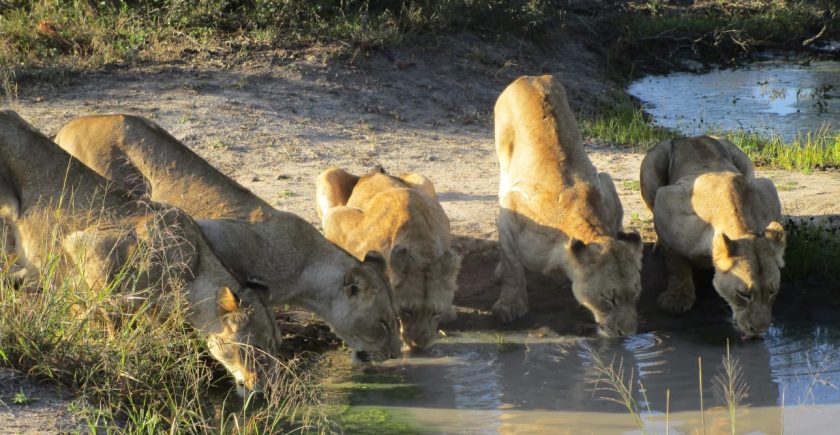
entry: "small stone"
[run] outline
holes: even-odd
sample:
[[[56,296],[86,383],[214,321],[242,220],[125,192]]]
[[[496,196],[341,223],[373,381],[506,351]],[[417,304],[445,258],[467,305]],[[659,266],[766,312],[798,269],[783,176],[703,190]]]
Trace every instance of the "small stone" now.
[[[254,175],[251,180],[252,182],[256,182],[260,181],[260,178],[258,176]]]
[[[433,155],[431,155],[427,157],[428,162],[429,161],[433,161],[432,162],[439,160],[437,159],[439,158]]]

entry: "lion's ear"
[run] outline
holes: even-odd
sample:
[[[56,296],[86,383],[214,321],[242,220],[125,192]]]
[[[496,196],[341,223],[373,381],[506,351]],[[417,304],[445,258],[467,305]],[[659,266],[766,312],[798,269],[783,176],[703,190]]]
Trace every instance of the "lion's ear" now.
[[[585,261],[585,258],[587,251],[588,246],[582,241],[578,239],[573,238],[568,241],[566,246],[571,255],[576,261],[580,262]]]
[[[715,268],[722,270],[724,272],[728,271],[733,266],[734,262],[732,257],[735,255],[735,244],[724,232],[719,232],[714,235],[712,246],[712,257]]]
[[[227,286],[219,287],[217,294],[217,303],[220,315],[222,315],[234,312],[239,308],[240,300],[238,296]]]
[[[776,221],[772,221],[766,228],[763,235],[772,249],[779,267],[784,267],[784,253],[786,245],[786,234],[783,225]]]
[[[642,241],[641,237],[638,232],[634,231],[627,232],[619,231],[616,238],[620,241],[626,242],[638,246],[642,247]]]

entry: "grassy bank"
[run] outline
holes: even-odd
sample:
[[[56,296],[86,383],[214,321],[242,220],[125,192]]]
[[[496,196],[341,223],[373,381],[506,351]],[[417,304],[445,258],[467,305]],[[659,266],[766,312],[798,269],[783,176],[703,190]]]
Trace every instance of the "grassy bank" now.
[[[840,132],[825,128],[818,131],[799,136],[789,141],[774,133],[763,134],[743,131],[710,131],[706,134],[726,137],[745,152],[757,166],[801,171],[840,168]],[[682,136],[677,132],[655,126],[647,115],[640,109],[629,103],[620,103],[613,107],[602,108],[599,115],[592,118],[581,118],[579,125],[584,136],[628,147],[643,153],[660,141]]]
[[[294,48],[313,43],[339,41],[347,46],[366,47],[396,44],[465,30],[491,34],[509,34],[529,38],[536,38],[561,27],[564,13],[558,0],[442,0],[350,0],[346,1],[298,0],[198,0],[193,2],[177,0],[112,0],[97,2],[81,0],[46,0],[24,1],[0,2],[0,64],[40,68],[75,68],[96,67],[104,64],[149,59],[178,59],[182,52],[211,51],[216,56],[238,52],[278,47]]]
[[[840,12],[840,4],[832,0],[720,0],[698,1],[688,7],[674,6],[663,0],[644,0],[630,3],[628,12],[611,21],[602,30],[607,33],[610,69],[616,78],[626,79],[642,72],[682,69],[681,59],[692,59],[698,62],[728,65],[741,61],[756,51],[769,49],[806,50],[811,42],[837,35],[840,30],[840,21],[835,18]]]

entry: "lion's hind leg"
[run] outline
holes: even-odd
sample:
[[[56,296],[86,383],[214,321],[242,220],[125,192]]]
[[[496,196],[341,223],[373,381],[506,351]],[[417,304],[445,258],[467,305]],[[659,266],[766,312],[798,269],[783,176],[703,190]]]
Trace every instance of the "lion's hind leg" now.
[[[333,167],[321,173],[316,180],[316,206],[319,217],[322,219],[322,225],[326,226],[325,220],[326,220],[327,211],[335,207],[346,205],[359,178],[347,172],[342,169]]]
[[[409,173],[401,176],[402,181],[409,185],[409,186],[422,192],[434,199],[437,199],[436,192],[433,183],[426,177],[422,175],[413,173]]]

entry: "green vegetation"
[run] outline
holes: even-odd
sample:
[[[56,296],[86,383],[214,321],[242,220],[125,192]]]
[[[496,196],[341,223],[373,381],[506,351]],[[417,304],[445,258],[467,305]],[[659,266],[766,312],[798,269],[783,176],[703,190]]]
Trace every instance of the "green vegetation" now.
[[[680,69],[679,58],[691,58],[706,62],[730,64],[759,49],[801,47],[803,43],[819,34],[832,34],[840,31],[840,22],[831,19],[831,13],[840,13],[840,5],[829,0],[813,1],[789,0],[763,0],[747,1],[717,0],[702,2],[688,8],[668,6],[661,0],[645,0],[631,3],[631,11],[610,24],[612,44],[609,49],[610,68],[617,77],[624,79],[645,70],[665,70]]]
[[[17,392],[16,392],[13,398],[12,399],[12,403],[18,405],[25,405],[29,403],[30,402],[30,398],[21,390]]]
[[[722,134],[745,152],[757,166],[768,166],[791,170],[803,170],[807,171],[821,167],[840,167],[840,132],[832,132],[827,129],[823,129],[817,132],[797,137],[788,142],[776,134],[766,135],[742,131],[734,132],[727,132]]]
[[[840,279],[840,222],[834,225],[827,222],[796,221],[790,220],[785,225],[787,236],[787,245],[785,255],[785,267],[782,271],[784,279],[801,279],[813,276],[821,276]]]
[[[392,411],[383,408],[367,407],[351,407],[342,415],[342,425],[346,433],[365,435],[378,435],[383,434],[406,435],[420,433],[413,429],[407,424],[397,419]]]
[[[675,134],[667,129],[655,126],[642,110],[628,103],[624,103],[611,108],[604,108],[592,119],[583,118],[580,122],[581,133],[586,137],[596,138],[608,142],[623,145],[628,145],[639,151],[647,150],[661,140],[673,138]]]
[[[149,297],[149,293],[131,289],[132,277],[122,272],[101,291],[91,290],[80,280],[64,278],[68,266],[62,253],[54,252],[45,261],[37,282],[17,283],[10,272],[12,259],[2,256],[0,264],[4,265],[0,273],[0,344],[2,365],[12,367],[37,378],[49,380],[65,385],[80,399],[74,410],[93,432],[159,433],[163,432],[182,433],[271,433],[305,426],[314,432],[328,432],[334,427],[327,416],[325,400],[319,385],[319,371],[307,359],[296,359],[278,362],[282,368],[269,379],[267,391],[260,405],[251,397],[244,401],[235,395],[226,371],[210,357],[204,341],[187,324],[185,315],[186,303],[183,292],[175,291],[165,296]],[[164,303],[173,310],[165,320],[151,314],[161,307],[153,302]],[[25,403],[31,399],[22,393],[14,397],[14,403]]]
[[[539,37],[551,29],[560,29],[564,13],[557,0],[276,0],[110,0],[93,2],[84,0],[13,0],[0,3],[0,63],[28,67],[94,67],[109,63],[170,56],[174,57],[185,50],[222,52],[319,42],[340,41],[347,45],[365,48],[398,43],[425,36],[468,30],[493,34],[508,33],[524,37]]]
[[[756,165],[783,169],[808,171],[819,168],[840,168],[840,133],[824,128],[819,131],[799,136],[787,142],[779,134],[763,135],[755,132],[735,131],[718,132],[713,130],[707,133],[727,138],[746,153]],[[579,123],[583,135],[611,143],[628,146],[637,151],[646,151],[660,141],[681,136],[678,132],[655,126],[649,118],[641,109],[632,107],[628,102],[612,108],[603,108],[601,113],[592,119],[583,118]]]

